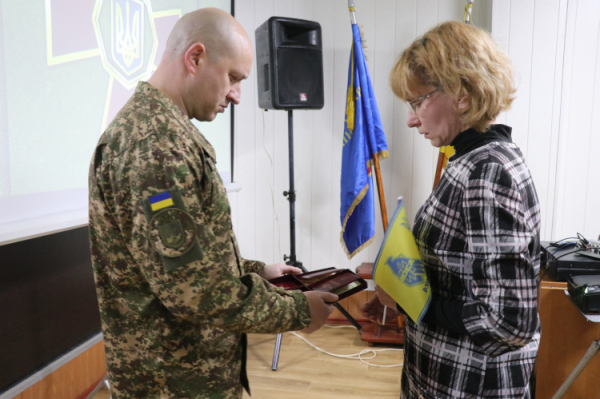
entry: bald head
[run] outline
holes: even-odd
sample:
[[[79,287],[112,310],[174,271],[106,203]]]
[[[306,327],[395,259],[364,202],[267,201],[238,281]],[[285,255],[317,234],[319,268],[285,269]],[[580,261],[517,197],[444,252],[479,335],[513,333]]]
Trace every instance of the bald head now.
[[[244,29],[230,14],[215,8],[204,8],[184,15],[175,25],[167,41],[165,52],[155,72],[148,82],[172,100],[190,117],[203,121],[213,120],[218,113],[223,113],[230,103],[239,104],[241,93],[241,82],[249,76],[253,61],[252,43]]]
[[[229,56],[240,44],[240,40],[246,45],[251,43],[247,34],[241,26],[229,13],[217,8],[203,8],[184,15],[177,22],[167,40],[164,57],[173,60],[178,58],[184,54],[190,46],[196,43],[201,43],[205,46],[207,54],[212,63],[219,60],[223,57]]]

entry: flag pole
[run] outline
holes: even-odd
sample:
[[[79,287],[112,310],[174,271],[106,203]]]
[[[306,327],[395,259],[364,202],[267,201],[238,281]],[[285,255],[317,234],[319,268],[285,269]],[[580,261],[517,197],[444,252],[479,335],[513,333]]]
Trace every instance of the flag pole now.
[[[382,180],[381,175],[379,158],[379,154],[376,153],[372,155],[373,157],[373,163],[375,171],[375,175],[378,189],[378,194],[380,207],[382,218],[382,222],[384,233],[387,231],[388,225],[388,219]],[[354,3],[353,0],[348,0],[348,5],[350,16],[351,24],[353,25],[357,24],[355,13]]]
[[[379,155],[380,154],[376,153],[372,155],[373,157],[373,164],[375,171],[375,175],[377,183],[379,201],[382,218],[382,222],[384,233],[387,231],[388,225],[387,209],[386,206],[380,169]],[[348,0],[348,6],[350,14],[351,24],[356,25],[357,23],[355,13],[354,3],[353,0]],[[381,333],[381,326],[385,324],[385,319],[388,307],[384,306],[384,313],[382,323],[378,325],[376,337],[379,337]]]
[[[381,212],[382,216],[382,220],[384,233],[387,231],[388,225],[388,221],[387,210],[385,200],[381,175],[380,169],[379,154],[375,153],[373,156],[375,171],[376,178],[378,189],[378,193]]]
[[[474,0],[467,0],[467,4],[465,6],[463,20],[464,23],[468,25],[472,23],[471,21],[472,13],[472,7]]]
[[[445,153],[443,147],[439,149],[438,156],[438,160],[436,168],[435,176],[434,180],[433,189],[435,189],[439,182],[441,178],[441,175],[444,163]]]
[[[348,0],[348,6],[350,14],[351,22],[352,25],[357,24],[355,13],[354,3],[353,0]]]

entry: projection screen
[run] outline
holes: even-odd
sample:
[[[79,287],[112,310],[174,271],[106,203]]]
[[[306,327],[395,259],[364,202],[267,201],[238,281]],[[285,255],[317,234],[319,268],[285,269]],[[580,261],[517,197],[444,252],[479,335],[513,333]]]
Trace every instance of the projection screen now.
[[[231,13],[231,0],[58,0],[30,1],[0,0],[0,245],[87,224],[87,178],[90,159],[100,134],[131,95],[138,81],[147,80],[155,69],[162,55],[168,34],[181,15],[202,7],[219,7]],[[210,123],[195,123],[216,149],[219,170],[226,184],[231,183],[231,116],[228,110]]]

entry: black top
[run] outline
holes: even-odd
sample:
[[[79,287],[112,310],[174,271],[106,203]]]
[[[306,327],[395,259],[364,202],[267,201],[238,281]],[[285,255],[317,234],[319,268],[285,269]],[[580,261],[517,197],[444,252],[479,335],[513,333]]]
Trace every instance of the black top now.
[[[481,147],[492,142],[512,142],[511,133],[512,128],[505,125],[497,124],[496,125],[492,125],[483,133],[477,132],[474,128],[470,128],[462,132],[453,140],[451,144],[455,149],[456,153],[451,156],[450,160],[454,160],[477,148]]]

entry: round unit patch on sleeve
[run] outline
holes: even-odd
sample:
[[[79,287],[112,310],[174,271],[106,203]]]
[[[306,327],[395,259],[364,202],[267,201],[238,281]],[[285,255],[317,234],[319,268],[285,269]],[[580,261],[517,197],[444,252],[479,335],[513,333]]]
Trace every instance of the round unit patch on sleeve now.
[[[180,257],[192,249],[196,243],[196,226],[190,214],[180,209],[174,208],[167,208],[155,214],[150,221],[148,235],[149,240],[154,249],[161,255],[168,258],[173,258]]]

